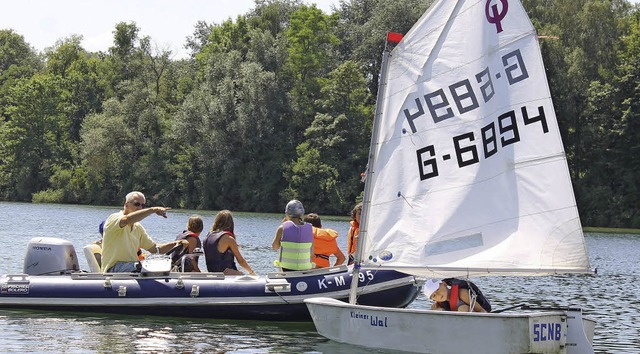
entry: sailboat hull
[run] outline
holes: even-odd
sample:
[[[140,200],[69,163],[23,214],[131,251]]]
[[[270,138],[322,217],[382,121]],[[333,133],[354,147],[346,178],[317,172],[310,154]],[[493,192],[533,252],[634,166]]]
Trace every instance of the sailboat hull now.
[[[592,345],[594,321],[582,319],[581,313],[560,311],[520,313],[516,314],[472,313],[409,309],[385,309],[378,307],[354,305],[325,298],[305,299],[318,333],[334,341],[375,348],[422,353],[463,353],[467,352],[480,353],[588,353],[593,352]]]
[[[109,274],[80,272],[64,275],[35,275],[17,274],[0,276],[0,309],[27,309],[61,311],[174,316],[197,318],[216,318],[293,321],[309,321],[310,317],[303,300],[315,296],[326,296],[336,299],[347,300],[351,278],[348,267],[342,267],[301,272],[275,273],[260,277],[242,276],[227,276],[215,273],[170,273],[163,275],[146,275],[137,273],[121,273]],[[415,299],[418,293],[414,277],[393,271],[379,271],[363,269],[359,290],[360,297],[364,303],[381,306],[405,307]]]

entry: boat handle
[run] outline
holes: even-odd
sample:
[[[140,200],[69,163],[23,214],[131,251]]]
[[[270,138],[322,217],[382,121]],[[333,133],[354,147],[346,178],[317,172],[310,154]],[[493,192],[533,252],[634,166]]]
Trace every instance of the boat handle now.
[[[199,287],[198,285],[194,285],[193,284],[192,289],[190,294],[192,298],[198,297],[199,295]]]

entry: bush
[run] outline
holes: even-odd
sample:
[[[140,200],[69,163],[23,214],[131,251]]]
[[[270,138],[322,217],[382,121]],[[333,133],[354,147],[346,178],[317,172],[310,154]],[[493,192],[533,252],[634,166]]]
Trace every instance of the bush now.
[[[64,191],[60,189],[49,189],[32,194],[32,203],[60,203],[64,202]]]

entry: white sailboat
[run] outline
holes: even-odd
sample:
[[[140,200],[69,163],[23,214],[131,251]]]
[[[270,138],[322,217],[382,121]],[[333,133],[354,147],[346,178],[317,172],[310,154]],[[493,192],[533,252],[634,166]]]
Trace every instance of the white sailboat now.
[[[360,236],[357,246],[357,264],[397,270],[409,274],[439,279],[450,277],[466,278],[487,275],[526,276],[565,273],[591,273],[581,225],[535,29],[519,1],[515,0],[437,0],[392,50],[385,49],[366,180]],[[319,334],[336,341],[377,348],[432,353],[593,353],[592,342],[595,322],[583,318],[580,308],[568,308],[552,311],[519,311],[515,313],[476,313],[407,309],[386,309],[356,304],[353,295],[349,304],[322,298],[305,299]]]

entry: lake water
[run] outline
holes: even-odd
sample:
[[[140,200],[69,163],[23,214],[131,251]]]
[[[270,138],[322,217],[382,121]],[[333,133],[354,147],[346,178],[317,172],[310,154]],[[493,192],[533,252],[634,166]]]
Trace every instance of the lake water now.
[[[327,340],[316,333],[312,323],[295,323],[193,319],[183,318],[95,315],[88,316],[83,314],[0,310],[0,352],[40,353],[51,352],[80,353],[124,352],[185,353],[345,353],[374,353],[378,351],[343,345]],[[640,268],[638,262],[640,247],[640,235],[622,235],[586,234],[592,266],[599,268],[596,276],[570,275],[519,278],[503,277],[485,277],[474,280],[491,300],[494,310],[524,303],[543,306],[581,306],[586,316],[596,319],[595,350],[599,353],[640,353],[640,324],[634,320],[640,312]],[[38,236],[59,237],[73,242],[79,256],[81,269],[89,269],[81,251],[83,246],[99,238],[98,224],[118,208],[71,205],[15,203],[0,202],[0,274],[22,272],[24,254],[29,240]],[[283,215],[234,213],[237,238],[244,256],[258,275],[273,271],[275,251],[271,250],[271,242]],[[153,215],[141,222],[157,242],[171,242],[185,226],[190,215],[196,213],[204,218],[206,231],[211,226],[215,211],[175,210],[166,219]],[[339,245],[346,250],[347,219],[327,218],[322,225],[339,231]],[[429,306],[425,296],[421,295],[410,307],[425,308]]]

